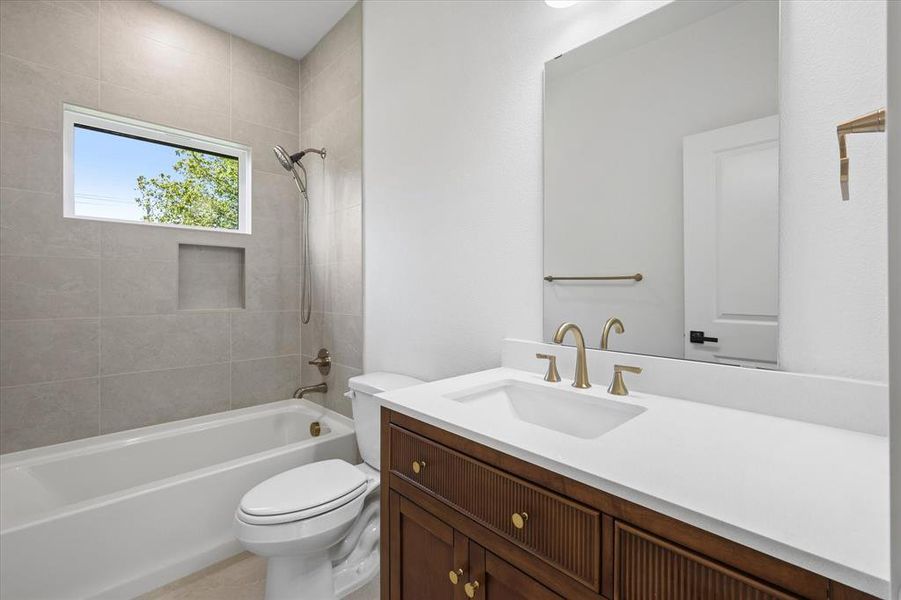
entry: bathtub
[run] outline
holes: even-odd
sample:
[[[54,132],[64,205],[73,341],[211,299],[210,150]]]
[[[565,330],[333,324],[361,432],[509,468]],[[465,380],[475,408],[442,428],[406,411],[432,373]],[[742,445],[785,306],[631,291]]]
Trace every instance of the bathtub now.
[[[328,458],[341,458],[353,463],[359,461],[352,420],[304,400],[290,400],[123,432],[0,456],[0,598],[11,600],[28,599],[129,598],[155,588],[241,551],[232,534],[233,513],[242,495],[258,482],[294,466]],[[313,438],[309,428],[312,421],[321,422],[321,435]]]

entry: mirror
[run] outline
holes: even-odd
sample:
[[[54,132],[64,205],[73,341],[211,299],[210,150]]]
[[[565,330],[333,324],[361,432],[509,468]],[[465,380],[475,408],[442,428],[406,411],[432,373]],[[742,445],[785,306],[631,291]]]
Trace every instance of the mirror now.
[[[609,350],[778,369],[778,106],[779,2],[750,0],[741,2],[676,1],[545,64],[544,339],[550,341],[559,323],[572,320],[580,326],[590,347],[599,348],[605,323],[614,316],[624,324],[624,333],[609,327]]]

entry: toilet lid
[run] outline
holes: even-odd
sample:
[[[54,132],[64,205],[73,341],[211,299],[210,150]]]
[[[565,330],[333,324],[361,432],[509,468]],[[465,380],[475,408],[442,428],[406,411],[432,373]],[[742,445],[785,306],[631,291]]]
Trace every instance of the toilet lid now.
[[[308,464],[283,472],[262,482],[245,494],[240,503],[240,509],[244,514],[261,517],[268,517],[302,512],[306,518],[336,508],[357,497],[365,490],[367,479],[363,472],[345,461],[338,459],[332,459]]]

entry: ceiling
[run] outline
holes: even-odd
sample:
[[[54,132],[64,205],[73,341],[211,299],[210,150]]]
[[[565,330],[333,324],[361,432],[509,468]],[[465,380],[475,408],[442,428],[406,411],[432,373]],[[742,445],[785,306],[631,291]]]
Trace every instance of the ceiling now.
[[[154,0],[159,4],[279,53],[298,59],[306,55],[354,4],[357,0]]]

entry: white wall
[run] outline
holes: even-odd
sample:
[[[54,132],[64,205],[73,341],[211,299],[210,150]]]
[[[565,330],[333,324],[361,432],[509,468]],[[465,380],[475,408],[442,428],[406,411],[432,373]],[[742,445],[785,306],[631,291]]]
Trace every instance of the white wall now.
[[[364,2],[364,211],[365,333],[364,370],[394,370],[426,378],[436,378],[499,365],[502,338],[509,336],[538,339],[541,334],[542,76],[545,61],[654,9],[666,2],[583,3],[564,10],[548,8],[543,2]]]
[[[545,61],[665,4],[632,2],[583,3],[558,11],[540,2],[383,2],[364,3],[364,154],[365,370],[395,370],[430,379],[498,365],[501,339],[506,336],[537,340],[541,334],[542,68]],[[851,203],[840,202],[835,124],[883,105],[885,101],[885,1],[812,3],[793,0],[783,2],[781,75],[783,187],[781,253],[782,364],[789,370],[887,380],[885,189],[885,136],[860,135],[851,140]]]
[[[844,2],[809,2],[793,0],[782,3],[782,42],[780,87],[781,115],[780,364],[787,370],[883,381],[888,380],[887,335],[886,138],[881,134],[862,134],[849,137],[851,201],[842,203],[838,175],[839,164],[835,126],[840,122],[886,105],[886,3],[882,1]]]
[[[641,283],[557,283],[544,285],[544,340],[550,340],[560,322],[575,321],[587,335],[589,344],[597,347],[604,322],[612,315],[624,320],[626,332],[611,339],[611,349],[676,357],[684,356],[683,187],[683,137],[778,113],[778,2],[744,2],[695,21],[623,52],[610,51],[605,37],[551,62],[546,66],[544,262],[545,274],[571,275],[643,273]]]
[[[891,404],[890,409],[892,517],[892,587],[896,598],[901,598],[901,167],[901,111],[901,3],[889,3],[888,12],[888,164],[894,165],[889,174],[889,243],[890,343],[890,383]]]

